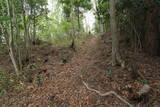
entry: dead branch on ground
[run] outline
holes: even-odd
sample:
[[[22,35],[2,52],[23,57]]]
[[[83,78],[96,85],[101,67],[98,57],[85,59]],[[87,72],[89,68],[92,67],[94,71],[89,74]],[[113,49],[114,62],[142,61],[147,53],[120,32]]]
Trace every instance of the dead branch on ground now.
[[[103,97],[106,96],[110,95],[114,95],[118,98],[123,102],[129,106],[129,107],[133,107],[133,105],[131,104],[119,95],[115,92],[114,91],[110,91],[105,93],[101,93],[100,91],[93,89],[88,86],[88,84],[83,81],[83,83],[87,89],[94,92]]]

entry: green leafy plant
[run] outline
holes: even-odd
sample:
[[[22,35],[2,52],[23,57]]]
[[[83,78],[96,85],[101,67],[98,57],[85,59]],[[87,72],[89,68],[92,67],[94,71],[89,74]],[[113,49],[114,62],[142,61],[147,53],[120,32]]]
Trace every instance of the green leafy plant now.
[[[140,80],[140,82],[144,84],[148,84],[150,82],[148,80],[144,79],[145,80]]]
[[[6,91],[4,89],[0,89],[0,96],[1,96],[5,95]]]
[[[34,69],[38,68],[38,65],[35,63],[31,63],[33,64],[30,64],[26,67],[29,69]]]
[[[106,76],[110,78],[111,78],[113,74],[111,70],[107,70],[106,72]]]
[[[35,77],[34,82],[39,85],[43,84],[42,83],[42,79],[40,75],[38,74],[36,74]]]
[[[14,107],[14,105],[12,104],[10,104],[6,107]]]

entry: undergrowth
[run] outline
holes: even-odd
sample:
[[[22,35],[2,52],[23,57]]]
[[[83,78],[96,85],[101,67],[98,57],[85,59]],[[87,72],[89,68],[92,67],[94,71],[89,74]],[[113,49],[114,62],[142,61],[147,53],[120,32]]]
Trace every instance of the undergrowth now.
[[[0,96],[4,95],[6,93],[12,89],[13,80],[9,77],[11,76],[8,76],[6,71],[0,70]]]

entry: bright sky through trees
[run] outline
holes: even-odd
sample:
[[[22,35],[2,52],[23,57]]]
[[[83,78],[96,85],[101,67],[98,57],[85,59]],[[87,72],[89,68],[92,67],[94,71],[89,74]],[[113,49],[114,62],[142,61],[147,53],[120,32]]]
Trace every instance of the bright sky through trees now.
[[[95,18],[94,14],[94,10],[91,10],[84,13],[84,15],[83,24],[84,22],[84,27],[85,27],[89,26],[92,33],[94,29]],[[48,8],[50,11],[54,11],[54,10],[56,6],[55,7],[57,0],[48,0]],[[94,0],[92,0],[93,5],[96,5],[95,4]],[[94,6],[94,7],[95,7],[96,6]]]
[[[56,1],[57,0],[48,0],[48,9],[51,11],[53,11],[55,7]]]
[[[95,20],[94,10],[91,10],[85,13],[84,14],[85,17],[83,21],[84,25],[85,28],[88,24],[89,25],[92,32],[94,30],[94,26]],[[95,0],[91,0],[93,4],[95,10]]]

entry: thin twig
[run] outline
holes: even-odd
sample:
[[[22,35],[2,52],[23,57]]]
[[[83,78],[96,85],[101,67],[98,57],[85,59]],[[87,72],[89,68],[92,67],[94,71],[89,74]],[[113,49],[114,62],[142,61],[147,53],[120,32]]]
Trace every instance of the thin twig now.
[[[87,89],[94,92],[103,97],[106,96],[113,94],[114,95],[118,98],[123,102],[129,106],[129,107],[133,107],[133,105],[132,105],[119,95],[115,92],[114,91],[110,91],[105,93],[101,93],[100,91],[93,89],[88,86],[88,84],[83,81],[83,83]]]
[[[108,106],[105,104],[94,104],[89,106],[90,107],[96,107],[94,106],[98,107],[97,106],[99,107],[101,105]]]

